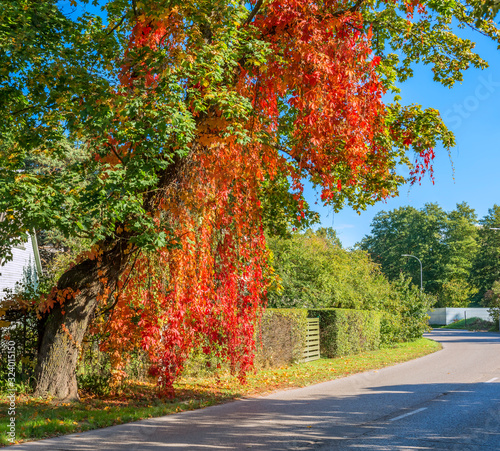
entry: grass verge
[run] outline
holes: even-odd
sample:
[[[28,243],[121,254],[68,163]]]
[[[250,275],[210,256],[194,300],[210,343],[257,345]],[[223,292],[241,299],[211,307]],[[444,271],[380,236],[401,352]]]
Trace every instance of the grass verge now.
[[[56,403],[50,400],[18,395],[16,402],[16,443],[89,430],[183,411],[196,409],[243,397],[256,396],[279,390],[300,387],[343,377],[360,372],[381,368],[417,358],[434,352],[441,348],[440,344],[427,339],[421,339],[414,342],[399,344],[394,347],[336,359],[322,359],[308,363],[257,371],[249,375],[245,385],[240,384],[236,378],[226,374],[217,378],[213,376],[202,378],[182,378],[176,385],[176,398],[171,400],[161,400],[156,397],[156,391],[153,383],[142,383],[130,381],[122,387],[119,393],[105,398],[83,397],[80,403]],[[10,419],[8,412],[8,401],[4,395],[0,400],[0,444],[4,446],[9,444],[6,434]]]

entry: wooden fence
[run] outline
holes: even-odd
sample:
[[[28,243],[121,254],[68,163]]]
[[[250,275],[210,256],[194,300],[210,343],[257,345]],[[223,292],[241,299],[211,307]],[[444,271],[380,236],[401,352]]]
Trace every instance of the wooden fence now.
[[[307,362],[319,359],[320,357],[320,337],[319,318],[307,318],[307,331],[306,342],[302,362]]]

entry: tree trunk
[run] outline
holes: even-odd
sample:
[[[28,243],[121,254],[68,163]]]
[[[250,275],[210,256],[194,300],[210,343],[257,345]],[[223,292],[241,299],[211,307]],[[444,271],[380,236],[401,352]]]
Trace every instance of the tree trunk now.
[[[102,270],[107,280],[107,286],[113,290],[128,261],[128,254],[122,252],[122,240],[109,251],[104,253],[100,262],[96,260],[86,260],[75,266],[62,275],[57,286],[59,290],[70,288],[78,294],[65,302],[62,307],[57,301],[48,314],[44,317],[42,327],[43,332],[40,340],[36,372],[36,386],[35,395],[44,397],[48,395],[60,400],[66,401],[79,399],[77,390],[76,369],[79,350],[86,331],[98,305],[97,296],[102,291],[102,285],[99,279],[98,270]]]
[[[115,239],[102,242],[99,247],[104,250],[100,260],[85,260],[62,275],[57,286],[59,290],[70,288],[79,294],[72,299],[66,301],[62,307],[57,303],[44,319],[41,328],[37,365],[35,372],[37,383],[35,393],[39,396],[49,395],[61,400],[74,400],[78,398],[76,375],[76,368],[79,350],[87,328],[98,306],[97,296],[103,288],[99,278],[98,270],[107,281],[107,287],[113,292],[121,275],[129,262],[130,256],[135,247],[129,248],[131,235],[127,232],[115,235]],[[144,207],[147,212],[157,212],[158,203],[172,183],[176,181],[189,159],[176,156],[167,169],[161,171],[159,175],[158,189],[145,194]]]

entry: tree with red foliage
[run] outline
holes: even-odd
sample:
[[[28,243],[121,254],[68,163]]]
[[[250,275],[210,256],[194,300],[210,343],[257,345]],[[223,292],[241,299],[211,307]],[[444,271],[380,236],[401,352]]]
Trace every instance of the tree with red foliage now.
[[[94,244],[59,279],[57,285],[38,305],[42,331],[37,368],[37,393],[64,399],[77,398],[75,368],[80,345],[89,325],[107,338],[103,345],[118,370],[129,350],[139,345],[148,351],[163,393],[168,394],[190,351],[196,346],[227,359],[242,379],[252,363],[254,325],[260,313],[270,272],[263,229],[270,225],[269,209],[294,212],[289,224],[308,221],[302,190],[305,178],[321,188],[321,200],[339,210],[346,203],[358,209],[394,194],[405,180],[397,174],[397,164],[408,163],[413,181],[430,169],[438,140],[448,149],[454,142],[436,110],[384,100],[397,93],[396,83],[410,77],[416,60],[432,64],[436,80],[451,86],[469,64],[482,68],[487,64],[472,51],[473,43],[454,35],[450,29],[453,17],[499,40],[492,17],[477,20],[481,2],[298,0],[280,0],[241,2],[225,0],[108,0],[97,15],[86,10],[87,1],[70,0],[66,10],[58,1],[0,0],[3,46],[1,70],[0,209],[9,213],[0,226],[0,251],[7,255],[9,246],[30,229],[58,229],[69,236],[84,236]],[[63,162],[68,141],[82,150],[80,160],[54,170],[42,162],[46,158]],[[390,51],[402,50],[402,59]]]

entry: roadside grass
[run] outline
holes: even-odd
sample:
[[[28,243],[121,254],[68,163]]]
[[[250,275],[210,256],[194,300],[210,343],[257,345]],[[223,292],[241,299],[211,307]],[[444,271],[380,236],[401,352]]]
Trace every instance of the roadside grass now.
[[[474,331],[494,331],[496,330],[494,322],[481,319],[481,318],[476,317],[464,319],[457,321],[445,326],[432,326],[433,328],[454,329],[460,329]]]
[[[49,399],[34,398],[27,395],[19,395],[16,400],[16,443],[40,439],[110,426],[173,413],[201,408],[239,398],[258,396],[278,390],[296,388],[343,377],[357,373],[381,368],[417,358],[434,352],[442,347],[439,343],[423,338],[414,342],[399,344],[392,347],[336,359],[321,359],[316,361],[284,367],[258,370],[248,375],[246,384],[242,385],[235,377],[228,374],[222,374],[218,378],[214,376],[181,378],[175,386],[176,394],[174,399],[164,400],[158,399],[154,383],[127,381],[112,395],[105,397],[82,396],[81,403],[57,403]],[[6,434],[10,418],[7,413],[9,400],[4,395],[0,397],[0,443],[3,447],[9,444]]]

